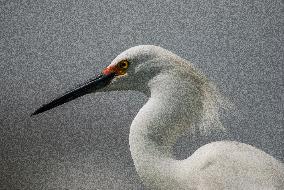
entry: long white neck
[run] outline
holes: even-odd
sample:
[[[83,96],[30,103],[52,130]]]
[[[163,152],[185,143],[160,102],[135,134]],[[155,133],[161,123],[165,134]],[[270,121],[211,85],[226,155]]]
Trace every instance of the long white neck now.
[[[173,145],[175,144],[177,139],[186,129],[190,128],[193,130],[201,126],[202,119],[201,117],[204,113],[204,109],[206,105],[206,93],[205,82],[193,76],[182,76],[174,73],[166,73],[158,75],[149,82],[149,86],[151,94],[147,103],[142,107],[132,123],[130,130],[129,140],[132,157],[137,171],[144,182],[152,187],[161,188],[161,185],[166,185],[169,190],[172,185],[174,190],[179,183],[175,182],[176,165],[179,161],[174,159],[172,152]]]

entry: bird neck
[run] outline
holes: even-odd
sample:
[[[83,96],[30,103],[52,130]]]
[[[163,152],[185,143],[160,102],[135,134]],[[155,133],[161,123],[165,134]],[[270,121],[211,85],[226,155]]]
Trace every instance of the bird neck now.
[[[161,74],[151,80],[148,84],[151,94],[147,103],[142,107],[133,121],[130,130],[129,142],[132,156],[136,169],[142,180],[148,184],[152,184],[152,187],[163,184],[171,185],[176,184],[171,180],[175,179],[172,175],[176,173],[176,163],[180,161],[175,159],[172,153],[173,147],[177,139],[186,129],[195,127],[198,123],[203,107],[204,98],[202,90],[202,82],[200,81],[193,80],[192,76],[182,77],[174,73],[170,74]]]

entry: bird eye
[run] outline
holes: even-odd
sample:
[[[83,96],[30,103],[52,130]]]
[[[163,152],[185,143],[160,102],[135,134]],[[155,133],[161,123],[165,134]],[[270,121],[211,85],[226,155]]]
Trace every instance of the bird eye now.
[[[127,60],[124,60],[118,63],[120,64],[119,65],[118,64],[119,68],[123,69],[127,69],[129,64]]]

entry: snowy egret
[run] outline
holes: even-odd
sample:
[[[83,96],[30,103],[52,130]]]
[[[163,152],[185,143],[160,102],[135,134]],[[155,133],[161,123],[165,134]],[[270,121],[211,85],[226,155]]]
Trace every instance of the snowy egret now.
[[[222,102],[222,98],[209,80],[188,62],[175,54],[160,47],[149,45],[142,45],[128,49],[116,57],[109,66],[105,68],[99,76],[80,87],[45,105],[35,111],[32,115],[38,114],[81,96],[92,92],[122,90],[134,90],[142,92],[149,97],[148,101],[140,110],[131,124],[129,139],[131,153],[137,172],[146,186],[152,189],[266,189],[284,189],[284,168],[282,163],[264,152],[250,145],[231,141],[222,141],[212,142],[201,147],[185,160],[176,160],[172,153],[173,146],[184,131],[188,129],[194,133],[197,129],[202,133],[217,129],[222,129],[222,125],[219,120],[218,109]]]

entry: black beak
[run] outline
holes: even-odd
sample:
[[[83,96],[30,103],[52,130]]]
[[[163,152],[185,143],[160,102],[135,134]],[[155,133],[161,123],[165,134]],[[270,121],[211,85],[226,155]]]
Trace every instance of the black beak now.
[[[73,100],[77,98],[95,91],[104,87],[108,85],[112,80],[115,76],[115,73],[111,73],[106,75],[102,74],[95,78],[90,80],[74,90],[73,90],[58,98],[57,98],[49,103],[43,105],[33,113],[30,115],[32,116],[46,111],[56,107],[65,103]]]

